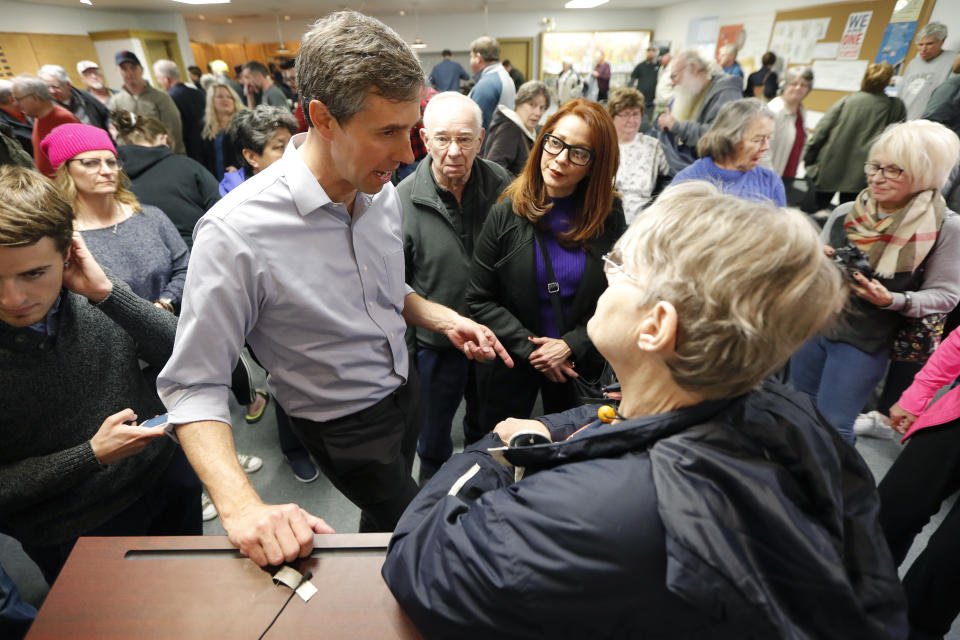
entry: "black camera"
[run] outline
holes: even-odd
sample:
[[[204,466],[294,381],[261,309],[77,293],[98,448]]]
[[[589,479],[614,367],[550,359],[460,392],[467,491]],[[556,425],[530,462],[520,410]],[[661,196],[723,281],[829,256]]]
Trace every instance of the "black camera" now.
[[[854,281],[853,272],[859,272],[868,280],[873,279],[874,275],[868,259],[867,255],[854,245],[851,244],[844,247],[835,249],[834,253],[831,257],[833,261],[841,270],[846,278],[851,281]]]

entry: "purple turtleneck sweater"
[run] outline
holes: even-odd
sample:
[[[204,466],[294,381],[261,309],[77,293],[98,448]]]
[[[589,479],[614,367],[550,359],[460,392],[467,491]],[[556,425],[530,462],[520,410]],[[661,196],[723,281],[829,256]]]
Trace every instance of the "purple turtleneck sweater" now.
[[[556,235],[568,232],[576,196],[572,195],[567,197],[552,199],[554,205],[544,218],[549,225],[551,233],[540,232],[539,239],[545,243],[556,278],[560,286],[561,306],[564,317],[569,314],[574,296],[582,278],[584,269],[586,253],[582,248],[569,248],[561,246]],[[560,334],[555,317],[550,295],[547,290],[548,276],[541,252],[538,247],[535,251],[535,264],[537,288],[543,332],[543,336],[559,338]]]

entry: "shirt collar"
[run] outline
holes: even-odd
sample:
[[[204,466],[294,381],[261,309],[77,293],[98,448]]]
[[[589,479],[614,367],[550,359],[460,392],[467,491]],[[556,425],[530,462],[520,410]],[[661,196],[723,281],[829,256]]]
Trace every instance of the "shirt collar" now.
[[[293,136],[288,144],[280,161],[283,173],[295,204],[300,215],[305,216],[319,209],[329,205],[338,206],[339,204],[332,201],[304,161],[300,149],[306,140],[308,133],[301,133]],[[373,195],[358,192],[354,202],[354,218],[358,217],[372,203]]]
[[[29,328],[40,333],[44,334],[48,337],[52,337],[56,335],[57,323],[57,317],[63,295],[61,292],[48,311],[44,318],[30,325]]]

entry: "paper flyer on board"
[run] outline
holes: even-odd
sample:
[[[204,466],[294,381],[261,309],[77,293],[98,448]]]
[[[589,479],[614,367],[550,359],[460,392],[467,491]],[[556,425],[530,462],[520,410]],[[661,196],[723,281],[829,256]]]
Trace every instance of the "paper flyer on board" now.
[[[836,59],[844,59],[853,60],[858,59],[872,14],[872,11],[851,13],[848,18],[845,29],[840,41],[840,48]]]

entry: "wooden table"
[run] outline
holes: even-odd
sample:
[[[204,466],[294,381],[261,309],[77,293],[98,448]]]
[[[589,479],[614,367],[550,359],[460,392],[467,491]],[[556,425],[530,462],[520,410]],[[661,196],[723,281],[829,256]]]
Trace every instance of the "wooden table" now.
[[[272,571],[263,570],[239,554],[222,535],[189,537],[139,537],[81,538],[49,593],[27,638],[34,640],[46,638],[147,639],[257,639],[290,595],[290,588],[272,583]],[[313,555],[292,565],[302,573],[311,569],[318,592],[308,603],[295,596],[264,638],[323,638],[404,639],[421,637],[396,602],[380,575],[389,534],[317,535]]]

